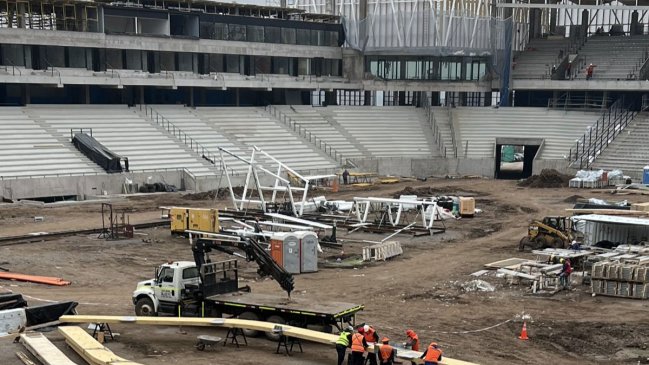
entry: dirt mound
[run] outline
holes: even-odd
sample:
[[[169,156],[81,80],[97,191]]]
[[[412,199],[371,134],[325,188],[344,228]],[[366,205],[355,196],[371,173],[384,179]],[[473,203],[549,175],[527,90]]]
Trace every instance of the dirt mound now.
[[[563,174],[553,169],[543,169],[539,175],[534,175],[518,183],[519,186],[534,188],[555,188],[568,187],[570,179],[574,178],[572,176]]]

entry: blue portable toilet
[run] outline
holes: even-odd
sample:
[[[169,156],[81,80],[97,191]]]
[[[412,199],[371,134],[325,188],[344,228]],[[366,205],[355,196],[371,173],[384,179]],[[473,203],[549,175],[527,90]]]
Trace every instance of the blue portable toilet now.
[[[642,183],[645,184],[649,184],[649,165],[643,168],[643,174]]]

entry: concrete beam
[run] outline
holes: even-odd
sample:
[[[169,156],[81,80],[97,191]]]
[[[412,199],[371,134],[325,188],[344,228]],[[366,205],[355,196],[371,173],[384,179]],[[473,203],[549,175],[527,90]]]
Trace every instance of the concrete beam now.
[[[599,90],[618,91],[646,91],[649,87],[649,81],[643,80],[600,80],[594,79],[588,80],[528,80],[512,80],[512,90],[559,90],[574,91],[578,90],[591,91]]]
[[[330,59],[342,59],[342,48],[338,47],[310,46],[269,43],[244,42],[197,39],[182,39],[163,37],[146,37],[134,35],[109,35],[101,33],[61,31],[22,29],[14,28],[0,28],[0,39],[6,44],[39,45],[55,45],[59,46],[139,50],[175,52],[226,54],[287,57],[320,57]]]

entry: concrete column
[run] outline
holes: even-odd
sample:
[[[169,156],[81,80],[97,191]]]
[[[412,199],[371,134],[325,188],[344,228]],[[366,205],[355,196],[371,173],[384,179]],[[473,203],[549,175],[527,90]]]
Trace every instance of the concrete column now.
[[[241,89],[237,88],[235,90],[235,104],[236,106],[240,106],[240,90]]]
[[[90,104],[90,86],[88,85],[84,85],[84,100],[85,104]]]
[[[550,9],[550,31],[553,35],[556,31],[557,15],[557,9]]]
[[[23,101],[25,105],[30,104],[31,104],[31,95],[30,84],[24,84],[23,91]]]
[[[144,103],[145,105],[144,92],[144,86],[139,86],[139,103],[143,105]]]
[[[189,105],[190,107],[194,107],[195,103],[194,102],[194,87],[190,87],[189,90],[189,98],[190,96]]]

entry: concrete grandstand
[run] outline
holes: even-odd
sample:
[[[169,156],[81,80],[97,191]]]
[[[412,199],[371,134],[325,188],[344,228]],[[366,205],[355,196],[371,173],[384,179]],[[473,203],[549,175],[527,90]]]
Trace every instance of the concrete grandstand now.
[[[416,0],[395,3],[360,0],[334,7],[327,1],[294,2],[288,6],[264,6],[206,2],[174,4],[149,1],[126,3],[8,1],[0,4],[0,150],[0,196],[8,199],[70,197],[122,192],[125,181],[163,180],[185,189],[206,190],[217,187],[224,172],[242,182],[248,165],[226,154],[227,172],[220,163],[220,147],[243,157],[258,147],[299,171],[334,172],[347,165],[383,174],[418,176],[467,174],[519,179],[548,166],[562,170],[616,165],[635,171],[643,165],[644,154],[637,152],[636,163],[619,164],[616,151],[634,150],[643,139],[626,137],[622,149],[615,136],[641,133],[646,124],[644,92],[649,75],[649,37],[645,33],[648,7],[635,4],[601,5],[604,16],[588,16],[594,5],[496,2],[494,7],[465,0],[450,14],[451,1],[430,3]],[[129,171],[118,175],[105,172],[69,143],[74,133],[84,131],[113,152],[129,159]],[[525,148],[522,170],[516,174],[500,174],[500,147],[509,145]]]

